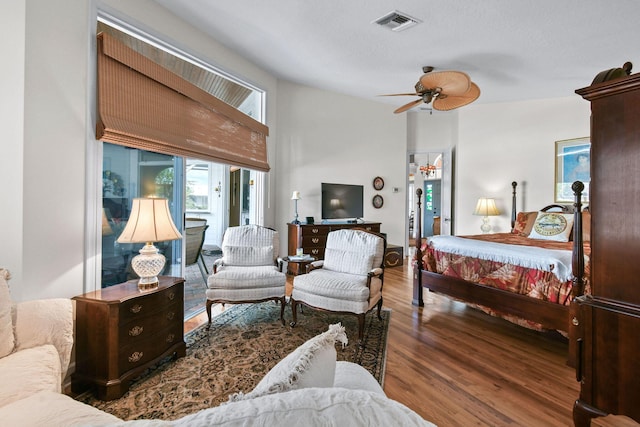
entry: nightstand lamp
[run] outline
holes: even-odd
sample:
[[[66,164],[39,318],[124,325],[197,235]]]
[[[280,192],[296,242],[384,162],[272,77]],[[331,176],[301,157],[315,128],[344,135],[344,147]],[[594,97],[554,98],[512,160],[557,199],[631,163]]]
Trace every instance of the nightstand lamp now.
[[[166,262],[165,258],[152,243],[155,242],[181,239],[182,236],[174,224],[168,206],[168,200],[163,198],[134,198],[132,204],[132,212],[122,233],[117,240],[118,243],[145,243],[144,247],[139,251],[140,255],[135,256],[131,262],[134,272],[140,277],[138,287],[140,291],[155,289],[158,285],[158,275],[162,270]]]
[[[483,223],[481,229],[483,233],[489,233],[492,227],[489,223],[489,216],[494,216],[501,215],[495,204],[495,200],[491,198],[479,198],[475,209],[473,214],[483,216]]]

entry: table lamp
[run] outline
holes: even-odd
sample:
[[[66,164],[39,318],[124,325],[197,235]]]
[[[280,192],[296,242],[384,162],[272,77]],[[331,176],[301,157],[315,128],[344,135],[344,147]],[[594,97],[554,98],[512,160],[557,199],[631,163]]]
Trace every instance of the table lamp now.
[[[492,227],[489,223],[489,216],[496,216],[500,214],[495,204],[495,200],[491,198],[479,198],[473,214],[483,216],[483,224],[481,225],[481,229],[483,233],[489,233]]]
[[[294,200],[295,217],[293,221],[292,220],[292,224],[300,224],[300,221],[298,220],[298,216],[297,201],[301,199],[300,195],[300,191],[293,191],[292,195],[291,200]]]
[[[138,288],[142,291],[158,288],[158,275],[162,270],[166,261],[165,256],[159,253],[153,242],[181,239],[182,236],[174,224],[170,213],[167,198],[134,198],[132,204],[132,212],[122,233],[117,240],[118,243],[145,243],[144,247],[139,251],[140,255],[135,256],[131,262],[133,270],[139,277]]]

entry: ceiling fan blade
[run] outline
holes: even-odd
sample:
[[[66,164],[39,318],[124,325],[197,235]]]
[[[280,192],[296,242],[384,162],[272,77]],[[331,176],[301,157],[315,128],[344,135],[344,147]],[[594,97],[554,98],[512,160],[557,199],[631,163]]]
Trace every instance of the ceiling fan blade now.
[[[397,94],[387,94],[377,95],[380,96],[422,96],[422,94],[420,93],[399,93]]]
[[[429,89],[442,88],[441,92],[447,95],[451,95],[456,96],[465,94],[469,89],[471,81],[469,77],[466,73],[457,71],[442,71],[427,73],[421,76],[419,82],[425,89]]]
[[[402,106],[395,110],[394,113],[398,114],[408,110],[424,102],[423,101],[422,99],[418,99]]]
[[[433,102],[433,108],[440,111],[447,111],[455,109],[463,106],[469,104],[477,99],[480,95],[480,89],[475,83],[471,82],[470,86],[468,91],[462,95],[456,96],[447,96],[442,98],[438,97]]]

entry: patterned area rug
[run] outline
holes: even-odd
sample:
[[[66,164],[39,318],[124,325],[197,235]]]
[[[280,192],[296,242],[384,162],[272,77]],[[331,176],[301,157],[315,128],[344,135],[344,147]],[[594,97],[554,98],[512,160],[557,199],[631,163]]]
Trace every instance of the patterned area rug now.
[[[327,330],[329,325],[340,322],[345,326],[350,344],[343,350],[337,346],[338,359],[358,363],[367,369],[382,385],[384,376],[387,336],[391,311],[383,309],[381,322],[377,317],[374,310],[366,316],[364,347],[357,346],[357,317],[348,315],[338,315],[305,308],[303,313],[298,315],[298,323],[294,329],[287,325],[291,317],[290,306],[285,311],[286,327],[279,322],[279,304],[270,303],[233,305],[214,319],[210,330],[206,331],[206,325],[201,326],[185,337],[187,344],[187,356],[175,361],[169,359],[148,370],[132,383],[129,391],[120,399],[104,402],[87,393],[77,398],[82,401],[125,420],[140,419],[175,419],[202,409],[216,406],[227,401],[230,393],[251,391],[263,377],[275,364],[308,339]]]

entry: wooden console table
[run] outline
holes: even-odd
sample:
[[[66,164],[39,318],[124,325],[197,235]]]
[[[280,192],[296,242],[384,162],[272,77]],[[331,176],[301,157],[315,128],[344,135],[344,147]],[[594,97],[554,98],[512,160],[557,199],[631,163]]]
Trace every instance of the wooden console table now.
[[[369,231],[380,232],[381,223],[377,222],[365,222],[361,223],[346,223],[298,224],[288,223],[288,254],[292,255],[296,254],[296,248],[303,248],[303,252],[319,259],[324,259],[324,253],[326,246],[327,235],[331,231],[348,228],[361,228]],[[291,264],[288,271],[296,275],[302,273],[299,265]]]
[[[151,365],[170,355],[181,357],[186,356],[186,345],[184,339],[184,279],[173,277],[159,277],[160,282],[157,289],[142,292],[138,290],[137,279],[72,298],[76,301],[76,370],[72,377],[72,388],[74,392],[81,392],[90,386],[96,386],[98,399],[111,400],[121,397],[128,389],[130,381]]]

